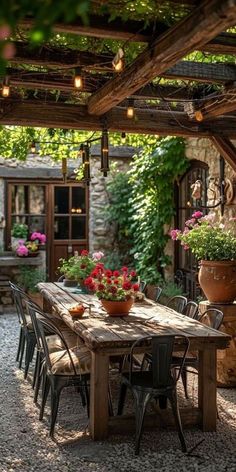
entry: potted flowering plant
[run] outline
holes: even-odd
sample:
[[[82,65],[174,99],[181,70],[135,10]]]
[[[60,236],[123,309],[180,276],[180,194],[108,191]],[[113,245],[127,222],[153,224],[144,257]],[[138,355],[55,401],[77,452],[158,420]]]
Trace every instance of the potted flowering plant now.
[[[40,245],[45,245],[46,241],[46,239],[47,239],[45,234],[40,232],[33,232],[30,237],[30,240],[39,246]]]
[[[25,224],[15,223],[11,231],[11,246],[12,250],[16,250],[16,248],[18,247],[20,240],[23,244],[26,240],[28,235],[28,226]]]
[[[109,269],[105,269],[103,264],[98,263],[88,278],[85,279],[85,285],[89,290],[94,292],[100,300],[107,313],[112,316],[122,316],[127,315],[134,302],[134,295],[139,289],[139,283],[133,283],[133,280],[136,276],[136,272],[132,270],[130,272],[127,267],[123,267],[120,271],[116,270],[112,271]]]
[[[105,255],[101,252],[94,252],[91,256],[87,250],[82,250],[80,255],[75,255],[67,260],[63,259],[60,259],[60,265],[59,269],[60,273],[64,274],[66,278],[66,282],[65,285],[68,285],[67,281],[68,279],[74,281],[82,286],[84,285],[84,281],[95,267],[97,262]]]
[[[228,303],[233,301],[236,297],[236,252],[235,219],[231,218],[227,223],[223,223],[216,220],[216,214],[211,214],[204,216],[202,212],[196,211],[189,220],[186,221],[184,230],[175,229],[171,231],[171,236],[173,240],[179,240],[183,246],[185,250],[191,250],[192,252],[200,262],[199,282],[205,294],[210,302],[219,303]]]

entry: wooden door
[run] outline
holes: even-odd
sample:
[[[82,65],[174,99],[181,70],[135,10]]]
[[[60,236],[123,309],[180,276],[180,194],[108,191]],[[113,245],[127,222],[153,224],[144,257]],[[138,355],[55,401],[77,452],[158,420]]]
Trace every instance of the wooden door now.
[[[60,184],[51,185],[51,199],[52,205],[50,239],[51,243],[49,261],[49,274],[50,280],[55,280],[59,277],[58,268],[60,258],[68,258],[74,254],[74,251],[80,251],[88,248],[88,189],[82,184],[70,184],[66,185]]]

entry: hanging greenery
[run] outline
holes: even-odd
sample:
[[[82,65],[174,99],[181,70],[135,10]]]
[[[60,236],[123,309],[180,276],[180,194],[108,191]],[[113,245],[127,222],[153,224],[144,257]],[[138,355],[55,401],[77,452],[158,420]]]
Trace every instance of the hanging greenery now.
[[[165,255],[165,249],[168,238],[168,231],[174,212],[174,183],[177,178],[184,173],[189,163],[185,157],[185,146],[183,138],[171,138],[157,139],[155,144],[146,144],[145,149],[135,156],[129,173],[117,173],[108,187],[110,194],[110,203],[107,209],[108,220],[115,224],[115,245],[120,248],[119,252],[121,256],[125,254],[124,247],[128,248],[130,254],[134,260],[138,272],[147,283],[159,283],[163,276],[165,266],[171,263],[169,257]]]

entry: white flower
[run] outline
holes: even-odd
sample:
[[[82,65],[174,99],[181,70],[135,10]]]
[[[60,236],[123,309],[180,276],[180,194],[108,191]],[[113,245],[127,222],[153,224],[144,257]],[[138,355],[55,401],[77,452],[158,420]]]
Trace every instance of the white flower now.
[[[100,251],[96,252],[94,252],[92,256],[92,257],[94,261],[98,261],[102,259],[104,257],[104,253]]]

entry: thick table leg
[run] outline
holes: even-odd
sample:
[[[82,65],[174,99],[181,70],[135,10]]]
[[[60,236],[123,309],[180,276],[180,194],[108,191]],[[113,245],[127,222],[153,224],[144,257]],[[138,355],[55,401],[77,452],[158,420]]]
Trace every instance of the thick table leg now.
[[[198,401],[199,407],[202,411],[202,427],[203,431],[216,431],[217,406],[216,399],[216,348],[208,349],[199,352],[199,364],[198,387]]]
[[[109,369],[109,357],[103,353],[99,352],[91,352],[92,358],[91,373],[90,382],[90,429],[91,435],[94,440],[100,440],[106,438],[108,431],[108,391]]]

